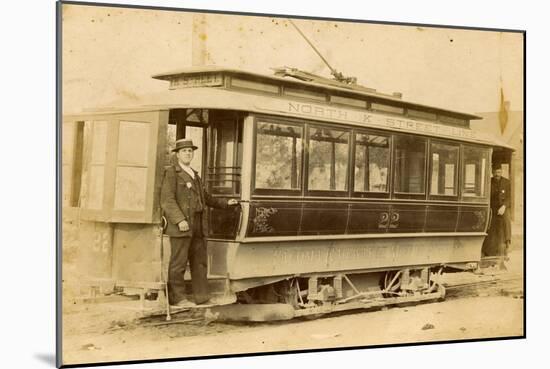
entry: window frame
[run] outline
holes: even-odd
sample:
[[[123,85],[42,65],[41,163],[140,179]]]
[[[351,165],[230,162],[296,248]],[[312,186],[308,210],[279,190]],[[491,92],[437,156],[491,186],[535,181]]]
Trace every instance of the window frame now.
[[[304,124],[305,132],[304,156],[303,179],[303,184],[305,196],[312,197],[333,197],[337,198],[342,197],[350,197],[352,189],[351,174],[351,167],[352,161],[351,157],[352,145],[352,138],[353,130],[351,127],[330,125],[331,124],[313,123],[308,123]],[[316,128],[336,130],[347,132],[349,136],[347,146],[348,144],[347,156],[348,154],[347,179],[347,190],[309,190],[309,158],[310,136],[310,128]]]
[[[391,180],[392,184],[391,189],[391,198],[394,199],[425,200],[427,200],[428,193],[427,189],[428,175],[428,163],[427,163],[429,151],[429,141],[428,137],[419,135],[405,134],[392,134],[392,167]],[[397,157],[396,153],[397,145],[397,140],[399,137],[412,138],[416,139],[420,139],[424,141],[424,168],[423,179],[424,177],[423,193],[397,192],[396,189],[396,173],[397,167],[396,163]]]
[[[84,127],[82,174],[82,184],[80,198],[80,213],[83,219],[93,221],[110,221],[114,205],[114,200],[116,168],[116,155],[118,151],[118,138],[119,120],[111,116],[96,116],[86,117]],[[93,165],[92,161],[94,142],[94,131],[98,122],[105,122],[107,127],[106,130],[106,150],[103,165],[104,172],[103,176],[102,187],[103,192],[100,207],[96,208],[89,207],[89,202],[91,197],[90,192],[92,185],[92,169]]]
[[[429,139],[428,146],[429,144],[428,157],[428,177],[426,185],[428,200],[458,201],[461,191],[461,183],[460,181],[462,169],[461,166],[461,144],[451,141],[436,139]],[[431,186],[433,170],[433,152],[432,145],[434,144],[441,144],[455,147],[458,149],[457,156],[456,169],[454,177],[456,188],[456,195],[439,195],[441,194],[433,195],[431,193]]]
[[[202,177],[205,186],[211,195],[216,196],[240,196],[242,191],[242,160],[240,167],[235,165],[239,160],[239,133],[242,141],[244,125],[242,117],[238,116],[229,116],[216,119],[216,117],[209,116],[209,120],[212,120],[204,131],[203,140],[208,142],[205,164],[202,169],[203,173]],[[233,164],[230,168],[235,169],[239,168],[239,172],[230,174],[230,180],[224,179],[223,181],[229,181],[232,183],[231,187],[217,187],[225,190],[221,191],[218,190],[214,191],[213,182],[219,182],[210,179],[210,171],[217,167],[212,162],[217,158],[215,157],[214,134],[214,123],[221,124],[228,124],[232,125],[233,141],[235,144],[231,159]],[[239,178],[237,181],[235,177]]]
[[[492,152],[492,147],[482,145],[466,144],[462,143],[460,150],[460,158],[461,156],[460,164],[461,178],[460,183],[459,196],[460,202],[471,203],[489,203],[490,197],[491,166]],[[485,179],[485,196],[464,196],[465,174],[464,175],[465,167],[465,151],[467,148],[479,150],[484,150],[487,155],[487,165]]]
[[[80,214],[83,220],[122,223],[151,223],[160,218],[160,209],[158,202],[161,180],[162,182],[164,157],[159,153],[159,147],[164,143],[165,127],[168,123],[168,110],[160,109],[153,110],[122,112],[77,116],[77,120],[81,120],[93,122],[98,121],[107,121],[107,144],[105,156],[105,172],[103,182],[103,192],[102,207],[99,209],[87,208],[87,199],[81,199]],[[115,209],[116,183],[116,173],[118,166],[118,160],[120,121],[144,122],[150,125],[149,147],[147,151],[147,171],[145,189],[145,206],[143,210]],[[89,172],[90,168],[92,137],[87,137],[85,132],[83,171],[87,172],[82,184],[89,192],[91,178]]]
[[[393,139],[394,135],[390,132],[380,132],[372,130],[358,129],[354,129],[352,133],[352,144],[350,172],[350,179],[351,197],[358,198],[377,198],[386,199],[390,198],[392,192],[393,166]],[[362,134],[383,136],[388,138],[389,146],[389,161],[387,179],[387,191],[383,192],[361,191],[356,191],[355,186],[355,172],[356,150],[356,134]]]
[[[295,120],[280,118],[264,115],[255,115],[253,127],[252,168],[251,174],[252,190],[251,192],[252,196],[280,196],[299,197],[304,195],[304,186],[305,150],[305,124]],[[257,151],[257,141],[258,127],[259,123],[268,123],[290,125],[299,128],[301,131],[302,144],[301,151],[301,160],[297,165],[300,169],[300,174],[298,180],[299,187],[295,189],[277,189],[257,188],[256,183]]]

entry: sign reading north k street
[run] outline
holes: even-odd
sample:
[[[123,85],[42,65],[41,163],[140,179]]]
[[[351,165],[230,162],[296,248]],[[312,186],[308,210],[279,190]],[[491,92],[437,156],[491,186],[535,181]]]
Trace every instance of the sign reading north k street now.
[[[376,128],[376,127],[393,130],[410,132],[435,136],[444,136],[452,138],[467,139],[475,140],[482,139],[477,132],[468,129],[443,125],[420,120],[414,120],[402,117],[389,116],[366,111],[347,109],[316,104],[284,100],[271,100],[266,104],[261,104],[258,108],[264,110],[275,111],[288,114],[329,121],[338,121]]]

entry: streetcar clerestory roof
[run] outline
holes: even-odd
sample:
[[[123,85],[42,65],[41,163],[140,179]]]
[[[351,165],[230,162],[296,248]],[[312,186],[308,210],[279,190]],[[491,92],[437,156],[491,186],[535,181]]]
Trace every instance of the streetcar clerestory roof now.
[[[204,66],[200,67],[190,67],[157,74],[153,75],[152,78],[156,79],[169,81],[178,76],[188,76],[199,75],[209,73],[222,73],[231,76],[241,76],[247,78],[267,81],[271,81],[288,85],[291,84],[298,86],[315,88],[321,90],[332,91],[336,93],[343,93],[360,97],[368,98],[380,101],[390,102],[403,107],[411,107],[419,109],[427,109],[434,112],[451,114],[469,120],[475,120],[482,119],[482,117],[472,114],[413,102],[404,100],[390,94],[380,93],[375,90],[358,85],[339,83],[333,80],[333,84],[318,83],[285,77],[281,77],[274,75],[267,75],[241,70],[216,66]]]
[[[392,127],[378,125],[360,121],[360,119],[342,121],[325,115],[317,116],[304,116],[291,109],[298,107],[301,102],[295,101],[287,96],[255,93],[247,91],[223,88],[200,87],[174,88],[159,92],[119,100],[101,108],[97,108],[72,115],[72,118],[105,114],[113,114],[129,112],[180,109],[212,109],[242,111],[264,114],[318,120],[330,123],[340,124],[414,134],[452,139],[460,141],[501,147],[513,150],[513,147],[494,136],[486,133],[472,131],[470,128],[453,128],[472,135],[467,137],[458,137],[446,136],[439,131],[435,133],[425,132],[412,132]],[[331,91],[344,91],[362,96],[391,101],[421,109],[424,105],[405,102],[397,98],[373,92],[352,91],[348,88],[324,85],[274,76],[268,76],[219,67],[196,67],[182,70],[154,75],[153,78],[169,81],[177,76],[194,76],[206,73],[223,73],[254,78],[262,78],[307,86],[314,86]],[[337,109],[351,115],[363,114],[374,115],[366,109],[347,107]],[[425,122],[397,117],[393,120],[429,125],[438,128],[450,128],[436,122]],[[441,109],[437,109],[438,112],[449,113],[467,119],[484,119],[479,116]],[[320,102],[312,104],[307,103],[303,106],[312,106],[316,109],[324,109],[330,110],[327,105]]]

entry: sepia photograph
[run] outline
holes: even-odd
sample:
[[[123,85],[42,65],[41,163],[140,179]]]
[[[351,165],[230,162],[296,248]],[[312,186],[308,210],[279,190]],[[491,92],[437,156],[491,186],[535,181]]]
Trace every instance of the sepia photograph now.
[[[300,14],[274,15],[58,1],[57,7],[59,117],[58,122],[59,240],[58,246],[57,366],[127,363],[407,345],[525,338],[525,30],[396,23],[369,20],[318,18]]]

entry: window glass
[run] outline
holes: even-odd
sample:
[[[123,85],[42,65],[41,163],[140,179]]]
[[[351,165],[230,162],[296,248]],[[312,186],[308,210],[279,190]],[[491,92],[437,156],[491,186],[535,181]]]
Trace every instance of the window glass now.
[[[366,101],[362,100],[356,99],[340,96],[333,95],[329,97],[331,102],[340,104],[349,105],[357,107],[366,108],[367,104],[366,105]]]
[[[486,182],[488,174],[488,167],[489,159],[488,150],[484,149],[465,146],[464,149],[464,183],[462,193],[463,197],[486,197]]]
[[[83,145],[84,135],[84,121],[63,123],[62,130],[62,164],[63,172],[62,180],[63,206],[68,206],[75,207],[80,206],[80,194],[82,181],[83,169],[84,149]]]
[[[208,180],[212,193],[240,193],[240,177],[242,157],[242,135],[240,132],[242,125],[234,120],[227,120],[215,123],[212,128],[212,153],[211,164],[208,170]],[[191,130],[185,132],[191,136],[198,133]],[[186,127],[197,129],[196,127]]]
[[[174,154],[171,150],[175,147],[175,143],[177,139],[176,135],[177,131],[176,124],[168,124],[167,127],[166,144],[165,148],[164,163],[165,166],[168,166],[172,164],[172,162]]]
[[[411,117],[430,120],[436,120],[436,114],[434,113],[427,112],[418,110],[410,109],[408,109],[408,115]]]
[[[180,127],[176,124],[168,124],[167,129],[164,166],[169,166],[176,160],[175,153],[172,151],[175,146],[176,141],[184,138],[192,140],[194,145],[199,147],[194,153],[193,159],[190,166],[197,171],[202,176],[203,154],[203,142],[204,128],[195,126],[186,125],[183,123],[179,123]]]
[[[93,130],[91,160],[92,165],[105,165],[105,160],[107,145],[107,131],[108,127],[106,121],[93,121]]]
[[[392,113],[397,114],[403,114],[404,110],[404,108],[400,107],[387,105],[373,102],[372,104],[371,102],[371,109],[377,111]]]
[[[443,123],[451,124],[454,125],[463,126],[467,127],[469,121],[464,119],[459,119],[452,117],[443,115],[439,115],[439,120]]]
[[[311,90],[296,88],[286,87],[284,89],[284,94],[287,95],[294,97],[298,97],[302,98],[313,99],[319,101],[326,101],[326,95],[323,93],[316,92]]]
[[[263,92],[278,93],[279,89],[278,85],[271,84],[252,81],[235,78],[232,78],[231,83],[232,87],[237,87],[247,89],[255,90]]]
[[[400,193],[421,194],[425,193],[425,153],[426,143],[425,139],[415,137],[395,136],[395,167],[394,192]]]
[[[354,192],[388,192],[388,175],[390,155],[389,137],[384,136],[365,134],[356,134],[355,139],[355,169]]]
[[[302,145],[302,128],[292,125],[268,122],[258,122],[256,136],[256,171],[255,184],[257,189],[299,189],[301,181]]]
[[[204,128],[186,125],[185,128],[185,139],[191,139],[194,145],[199,147],[194,152],[193,159],[190,166],[200,174],[198,175],[202,175],[203,155],[203,149],[204,151],[203,142]]]
[[[116,170],[114,208],[118,210],[141,211],[145,210],[146,204],[146,196],[148,168],[139,167],[119,166]]]
[[[348,191],[348,164],[349,154],[348,150],[349,146],[349,132],[324,128],[309,127],[309,152],[308,175],[308,190],[329,190]]]
[[[430,195],[457,196],[457,173],[459,153],[459,147],[452,145],[436,143],[431,143],[431,172]]]
[[[86,208],[91,209],[98,210],[103,208],[104,189],[105,167],[107,140],[107,132],[108,130],[107,121],[96,121],[92,122],[86,122],[86,126],[91,127],[92,132],[91,151],[91,155],[88,176],[89,180],[88,187],[85,191],[86,203]]]
[[[150,131],[150,124],[147,122],[140,122],[120,121],[119,132],[119,137],[117,159],[118,165],[143,166],[147,166],[149,153]]]
[[[133,122],[120,120],[119,125],[118,145],[117,158],[117,165],[115,177],[115,186],[114,209],[119,210],[141,211],[145,210],[146,202],[147,178],[149,162],[150,122]]]

